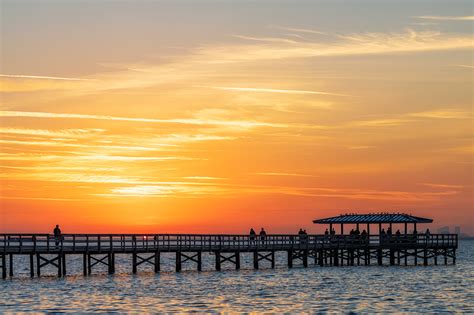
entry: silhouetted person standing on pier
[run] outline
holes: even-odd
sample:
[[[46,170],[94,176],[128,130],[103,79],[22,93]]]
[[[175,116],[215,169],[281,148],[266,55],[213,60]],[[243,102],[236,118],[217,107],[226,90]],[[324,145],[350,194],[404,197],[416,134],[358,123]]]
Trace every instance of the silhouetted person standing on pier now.
[[[251,244],[255,243],[256,235],[256,233],[253,228],[251,228],[249,234],[249,239]]]
[[[56,224],[56,226],[53,231],[54,236],[55,240],[55,243],[56,247],[60,245],[59,244],[61,239],[61,231],[58,224],[57,226]]]
[[[266,243],[265,242],[266,235],[267,235],[265,230],[263,229],[265,228],[261,228],[261,229],[260,233],[259,233],[262,244]]]

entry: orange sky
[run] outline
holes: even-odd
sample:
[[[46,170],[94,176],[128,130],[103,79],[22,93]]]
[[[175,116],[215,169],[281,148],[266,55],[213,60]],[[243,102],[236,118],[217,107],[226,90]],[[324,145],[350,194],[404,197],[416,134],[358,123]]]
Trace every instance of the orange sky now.
[[[473,57],[472,16],[466,14],[469,2],[460,1],[448,8],[444,2],[416,2],[407,8],[386,4],[344,5],[323,1],[275,4],[243,2],[237,5],[204,1],[192,11],[181,3],[147,1],[93,4],[76,0],[65,3],[2,1],[2,37],[0,131],[0,232],[46,232],[59,223],[65,232],[221,232],[238,233],[263,226],[270,232],[296,232],[301,226],[311,232],[323,231],[311,223],[312,219],[349,212],[400,211],[435,219],[432,227],[461,225],[463,231],[473,234]]]

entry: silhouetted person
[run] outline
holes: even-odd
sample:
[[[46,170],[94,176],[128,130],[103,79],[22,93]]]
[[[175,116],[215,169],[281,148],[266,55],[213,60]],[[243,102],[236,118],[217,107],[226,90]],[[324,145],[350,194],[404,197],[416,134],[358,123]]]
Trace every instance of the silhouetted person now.
[[[401,234],[400,230],[398,228],[395,234],[396,238],[396,242],[400,242]]]
[[[324,233],[326,236],[329,235],[329,232],[327,228]]]
[[[331,235],[336,235],[336,232],[334,228],[332,228],[331,233]]]
[[[430,231],[428,228],[425,233],[426,239],[427,240],[429,240],[430,236]]]
[[[265,243],[266,233],[264,229],[265,228],[261,228],[261,229],[260,233],[259,233],[262,244],[264,244]]]
[[[387,235],[390,236],[392,235],[392,229],[389,227],[387,230]]]
[[[384,228],[383,227],[380,233],[380,242],[384,242],[386,237],[386,233]]]
[[[253,228],[251,228],[249,233],[249,237],[250,243],[254,243],[256,238],[256,233]]]
[[[55,240],[55,245],[58,246],[60,242],[61,238],[61,231],[58,224],[57,226],[56,224],[56,226],[53,231],[54,236]]]
[[[364,229],[361,234],[361,236],[367,236],[367,233],[365,229]]]

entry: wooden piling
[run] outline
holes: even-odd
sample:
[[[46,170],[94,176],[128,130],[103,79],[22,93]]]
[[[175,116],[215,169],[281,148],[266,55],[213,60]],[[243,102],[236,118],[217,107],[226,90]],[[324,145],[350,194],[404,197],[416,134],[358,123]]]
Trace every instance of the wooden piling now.
[[[34,276],[34,254],[30,254],[29,256],[30,270],[30,277],[33,278]]]
[[[220,252],[216,251],[218,252],[215,252],[215,269],[218,271],[222,270],[221,269],[221,261]]]
[[[235,252],[235,269],[238,270],[241,268],[240,261],[240,252]]]
[[[259,262],[258,251],[254,251],[253,254],[253,261],[254,269],[259,269]]]

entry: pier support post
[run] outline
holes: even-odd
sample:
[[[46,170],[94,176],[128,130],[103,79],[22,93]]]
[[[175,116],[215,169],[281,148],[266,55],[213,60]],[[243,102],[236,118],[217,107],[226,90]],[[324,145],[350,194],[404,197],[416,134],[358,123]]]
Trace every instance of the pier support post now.
[[[13,277],[13,254],[10,254],[9,257],[9,276],[12,277]]]
[[[197,253],[197,269],[198,271],[202,271],[202,253],[203,252],[199,251]]]
[[[389,253],[390,257],[390,265],[395,265],[395,253],[393,249],[390,249]]]
[[[83,255],[83,275],[86,276],[88,275],[87,258],[87,254],[85,252]]]
[[[383,265],[383,253],[382,249],[378,249],[377,252],[378,265],[381,266]]]
[[[457,264],[456,263],[456,251],[457,250],[453,249],[453,265]]]
[[[418,263],[418,251],[416,248],[414,251],[414,265],[416,266]]]
[[[424,249],[423,254],[423,265],[426,266],[428,265],[428,262],[427,249]]]
[[[253,255],[253,259],[254,269],[259,269],[259,265],[258,261],[259,263],[258,251],[254,251]]]
[[[444,263],[446,266],[448,262],[447,259],[447,249],[444,249]]]
[[[62,277],[63,274],[62,273],[63,260],[62,253],[59,253],[57,258],[58,260],[57,268],[58,270],[58,277]]]
[[[137,255],[134,251],[134,253],[132,253],[132,273],[135,274],[137,273]]]
[[[3,254],[1,256],[2,267],[1,265],[2,271],[2,279],[6,279],[7,275],[6,264],[6,256],[7,255]]]
[[[62,253],[61,252],[62,271],[62,276],[66,276],[67,273],[66,268],[66,254]]]
[[[319,266],[323,267],[324,265],[324,259],[323,254],[324,256],[324,252],[325,251],[321,250],[319,252],[319,258],[318,256],[319,262]]]
[[[271,253],[271,268],[274,269],[275,267],[275,251],[272,250]]]
[[[160,272],[160,252],[158,251],[155,252],[154,263],[154,272],[156,273]]]
[[[309,251],[305,250],[302,253],[302,257],[303,265],[306,269],[308,266],[308,252]]]
[[[34,276],[34,254],[30,254],[29,256],[30,270],[30,277],[33,278]]]
[[[215,269],[218,271],[222,270],[221,269],[221,264],[220,253],[221,252],[217,251],[215,253]]]
[[[87,267],[88,275],[91,275],[92,271],[91,255],[89,252],[87,255]]]
[[[235,266],[236,270],[240,270],[240,252],[236,252],[235,255]]]
[[[287,253],[288,262],[288,266],[289,268],[293,268],[293,252],[292,250],[288,250]]]
[[[110,274],[114,274],[115,272],[115,254],[113,252],[109,252],[108,255],[108,273]]]
[[[40,277],[41,275],[41,269],[40,265],[41,265],[40,255],[38,254],[36,254],[37,266],[36,265],[37,269],[37,276]]]
[[[334,251],[333,249],[334,265],[335,266],[339,266],[339,251],[340,250],[336,249]]]
[[[182,268],[181,253],[182,252],[177,251],[176,254],[176,272],[180,272]]]

